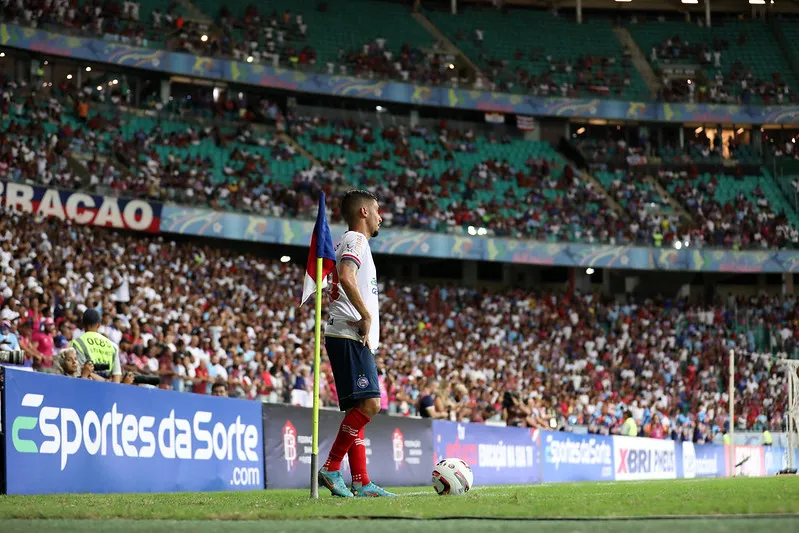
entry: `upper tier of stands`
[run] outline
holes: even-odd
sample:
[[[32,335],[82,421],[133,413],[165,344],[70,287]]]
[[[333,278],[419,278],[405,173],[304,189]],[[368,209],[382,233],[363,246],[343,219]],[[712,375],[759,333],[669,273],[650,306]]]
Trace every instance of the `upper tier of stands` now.
[[[72,103],[62,97],[42,98],[10,85],[4,91],[11,96],[6,105],[3,177],[70,187],[104,187],[128,195],[276,216],[312,217],[319,189],[331,193],[345,187],[366,187],[376,192],[383,201],[386,225],[460,234],[507,236],[557,242],[629,243],[670,245],[688,235],[695,245],[753,248],[796,247],[797,213],[769,175],[742,177],[717,176],[732,189],[691,188],[690,199],[684,189],[668,189],[694,219],[695,225],[671,213],[669,202],[636,172],[596,173],[599,182],[620,205],[620,212],[611,206],[601,188],[582,176],[547,143],[526,141],[514,137],[454,130],[446,125],[376,128],[351,121],[326,122],[323,118],[288,117],[290,135],[322,163],[319,167],[298,153],[297,145],[259,125],[242,122],[203,123],[92,104],[84,122],[74,112]],[[714,214],[727,219],[721,234],[704,219],[722,221],[695,207],[705,196],[714,201]],[[764,241],[755,230],[766,209],[770,212]],[[84,161],[88,171],[80,172],[68,163],[70,154]],[[738,183],[758,185],[738,189]],[[657,232],[664,235],[662,242],[654,237]]]
[[[695,99],[700,102],[770,104],[795,102],[795,91],[799,86],[787,56],[790,52],[782,49],[768,23],[761,21],[721,20],[718,16],[710,28],[691,23],[666,21],[649,21],[626,25],[644,54],[656,69],[668,64],[690,64],[700,66],[707,83],[697,80]]]
[[[449,68],[451,61],[430,33],[413,17],[410,5],[369,0],[273,0],[255,5],[248,0],[232,0],[221,5],[214,0],[194,0],[194,5],[216,22],[214,27],[187,21],[189,8],[179,3],[163,4],[155,0],[95,2],[80,0],[73,9],[67,0],[33,0],[22,7],[11,1],[0,7],[1,19],[29,26],[66,29],[143,46],[166,47],[195,54],[221,56],[287,67],[299,67],[337,75],[353,75],[437,85],[470,83],[462,72]],[[588,14],[579,26],[571,10],[559,9],[559,15],[547,10],[464,6],[456,16],[442,10],[424,12],[430,21],[477,65],[487,79],[478,79],[476,88],[548,96],[591,97],[601,96],[646,101],[653,97],[618,37],[614,35],[612,15]],[[794,52],[779,45],[778,28],[790,43],[797,33],[791,20],[777,23],[725,19],[723,15],[715,16],[711,29],[697,23],[670,20],[656,14],[647,20],[626,16],[622,22],[656,70],[669,63],[698,64],[702,75],[689,86],[694,92],[683,95],[670,91],[668,97],[700,102],[774,104],[794,102],[799,81],[793,69]]]
[[[498,90],[529,94],[594,97],[602,95],[637,100],[650,100],[651,96],[641,77],[628,58],[619,40],[613,33],[609,19],[588,19],[581,25],[566,17],[557,17],[546,11],[509,8],[505,14],[490,7],[459,6],[459,13],[454,15],[437,11],[426,13],[428,18],[469,57],[473,59],[485,75],[496,84]]]

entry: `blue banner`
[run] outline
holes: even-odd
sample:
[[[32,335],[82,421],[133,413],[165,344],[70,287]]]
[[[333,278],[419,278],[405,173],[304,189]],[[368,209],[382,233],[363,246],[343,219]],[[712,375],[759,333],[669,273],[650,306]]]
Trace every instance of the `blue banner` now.
[[[788,456],[788,452],[786,448],[778,446],[764,446],[764,448],[766,475],[774,475],[789,467]],[[795,468],[799,467],[799,448],[794,451],[794,458],[793,467]]]
[[[78,37],[10,24],[0,24],[0,45],[33,51],[43,54],[173,74],[301,92],[395,103],[521,115],[527,116],[668,122],[677,123],[687,122],[745,124],[799,124],[799,105],[772,106],[662,103],[658,102],[634,102],[622,100],[548,97],[418,85],[389,81],[330,75],[291,68],[275,68],[263,65],[131,46],[106,40]]]
[[[260,403],[159,390],[5,369],[4,409],[6,468],[6,488],[8,494],[150,492],[249,490],[264,488],[262,415]]]
[[[682,249],[633,246],[618,246],[570,243],[556,243],[496,237],[459,236],[398,228],[384,228],[370,244],[373,253],[468,260],[476,260],[565,267],[710,272],[778,273],[799,271],[799,251],[781,250],[755,251],[738,251],[714,249]],[[161,232],[226,239],[279,244],[307,247],[313,230],[313,221],[285,219],[185,207],[167,204],[163,208],[160,228]],[[346,230],[345,226],[332,223],[331,230],[334,240]]]
[[[614,479],[613,464],[613,437],[606,436],[544,431],[541,436],[542,454],[542,482],[602,481]]]
[[[489,426],[482,424],[458,423],[435,420],[433,424],[434,450],[434,464],[445,458],[461,458],[469,464],[474,474],[476,484],[482,485],[528,483],[536,483],[541,481],[538,434],[533,430],[522,428]]]
[[[676,442],[677,477],[688,479],[704,477],[727,477],[727,456],[725,447],[721,445],[709,444],[695,444],[691,442]]]

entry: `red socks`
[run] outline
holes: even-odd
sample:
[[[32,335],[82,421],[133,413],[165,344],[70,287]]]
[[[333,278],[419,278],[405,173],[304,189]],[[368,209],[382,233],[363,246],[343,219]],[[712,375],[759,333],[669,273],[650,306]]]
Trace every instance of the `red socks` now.
[[[327,460],[324,465],[325,469],[332,472],[340,470],[342,460],[355,442],[357,438],[361,439],[361,447],[363,451],[364,472],[365,470],[365,448],[363,445],[363,428],[371,420],[360,409],[354,408],[346,414],[342,422],[337,436],[332,447]]]
[[[364,437],[364,428],[361,428],[357,437],[348,452],[348,456],[353,484],[358,483],[362,486],[371,483],[367,473],[367,461]]]

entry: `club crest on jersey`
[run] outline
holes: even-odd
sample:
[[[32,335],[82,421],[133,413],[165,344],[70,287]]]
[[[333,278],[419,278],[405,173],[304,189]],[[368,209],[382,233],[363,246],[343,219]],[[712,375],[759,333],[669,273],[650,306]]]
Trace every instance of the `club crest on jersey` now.
[[[366,389],[369,385],[369,381],[367,377],[362,375],[357,379],[357,386],[362,389]]]

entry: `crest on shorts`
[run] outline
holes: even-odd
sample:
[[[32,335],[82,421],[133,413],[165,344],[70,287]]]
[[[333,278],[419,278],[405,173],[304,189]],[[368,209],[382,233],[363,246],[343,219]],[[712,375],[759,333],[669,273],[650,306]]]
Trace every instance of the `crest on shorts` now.
[[[357,379],[357,386],[362,389],[364,389],[368,387],[369,386],[369,382],[368,378],[362,375]]]

